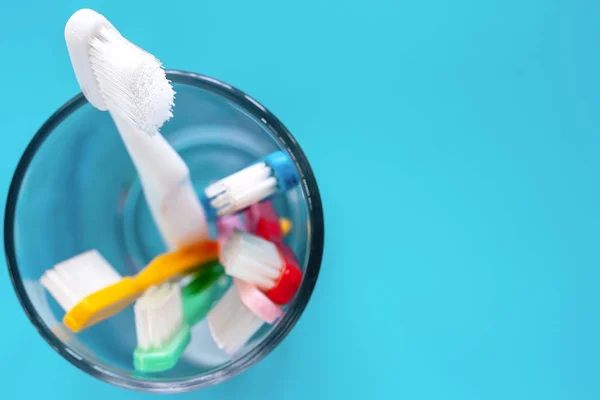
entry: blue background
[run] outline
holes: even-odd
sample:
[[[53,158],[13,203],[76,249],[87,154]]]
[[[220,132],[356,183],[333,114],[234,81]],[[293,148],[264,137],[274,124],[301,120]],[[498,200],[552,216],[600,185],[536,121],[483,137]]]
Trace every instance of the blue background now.
[[[176,395],[180,399],[320,399],[364,397],[410,399],[600,399],[600,266],[600,192],[596,175],[600,167],[600,58],[598,49],[600,2],[589,0],[543,0],[303,1],[29,1],[0,3],[0,128],[0,189],[6,193],[16,162],[32,136],[50,114],[78,91],[63,40],[63,24],[76,9],[89,6],[106,15],[125,36],[158,56],[167,67],[195,71],[219,78],[251,94],[274,112],[288,126],[308,155],[320,185],[326,217],[326,250],[315,294],[297,326],[276,351],[241,377],[198,393]],[[62,399],[146,399],[154,396],[111,387],[68,365],[40,338],[19,307],[5,268],[0,269],[2,315],[0,379],[3,397]]]

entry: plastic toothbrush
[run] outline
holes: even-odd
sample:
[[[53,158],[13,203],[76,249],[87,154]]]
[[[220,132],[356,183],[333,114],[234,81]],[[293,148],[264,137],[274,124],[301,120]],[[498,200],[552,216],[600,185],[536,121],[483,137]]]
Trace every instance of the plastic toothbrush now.
[[[291,159],[282,150],[272,153],[248,167],[210,185],[206,188],[201,199],[208,216],[211,220],[238,212],[255,203],[268,198],[277,193],[283,193],[295,187],[299,182],[299,176],[295,166]]]
[[[63,321],[66,326],[74,332],[78,332],[114,315],[135,302],[151,286],[158,285],[218,258],[218,242],[206,241],[157,256],[137,275],[130,277],[121,277],[97,251],[87,252],[58,264],[52,269],[45,272],[40,281],[48,290],[66,312]]]
[[[158,131],[173,114],[174,92],[158,59],[125,39],[104,16],[90,9],[83,9],[74,13],[65,26],[65,38],[75,75],[84,95],[91,105],[102,111],[109,111],[138,173],[146,199],[154,219],[168,248],[172,250],[208,238],[208,232],[204,210],[197,197],[191,181],[189,169],[181,158]]]

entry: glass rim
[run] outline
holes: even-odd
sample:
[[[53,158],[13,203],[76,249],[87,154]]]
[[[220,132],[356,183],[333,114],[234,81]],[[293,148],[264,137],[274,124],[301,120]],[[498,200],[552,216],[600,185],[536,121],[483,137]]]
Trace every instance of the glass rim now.
[[[245,93],[219,80],[200,74],[178,70],[167,70],[167,78],[176,83],[208,90],[233,102],[264,123],[277,138],[280,144],[290,155],[300,174],[300,187],[307,201],[308,217],[310,222],[308,260],[302,284],[299,290],[284,316],[264,339],[247,353],[225,366],[195,377],[163,382],[138,379],[130,376],[117,375],[73,354],[64,343],[59,340],[38,315],[25,290],[17,262],[14,235],[15,216],[19,195],[25,175],[38,150],[58,125],[87,102],[82,93],[77,94],[52,114],[36,133],[22,154],[12,178],[5,207],[4,238],[6,261],[13,288],[23,309],[31,322],[50,346],[73,365],[90,375],[103,381],[123,388],[156,393],[175,393],[191,391],[218,384],[243,372],[267,356],[290,332],[307,306],[317,281],[323,255],[324,241],[324,221],[322,204],[315,176],[304,153],[290,132],[267,108]]]

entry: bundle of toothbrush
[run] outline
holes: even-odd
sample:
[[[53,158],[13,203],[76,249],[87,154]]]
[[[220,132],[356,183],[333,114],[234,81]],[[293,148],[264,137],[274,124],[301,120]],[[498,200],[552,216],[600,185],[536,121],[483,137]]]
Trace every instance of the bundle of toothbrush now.
[[[286,153],[277,150],[247,167],[210,185],[200,195],[195,192],[187,165],[159,132],[163,124],[173,116],[174,91],[159,60],[123,37],[103,16],[87,8],[74,13],[64,29],[67,46],[76,78],[88,102],[97,109],[109,112],[135,167],[153,218],[169,251],[154,258],[144,269],[134,276],[121,276],[97,250],[92,249],[57,264],[43,274],[39,280],[65,312],[63,323],[74,332],[79,332],[103,321],[132,305],[134,309],[137,347],[132,357],[135,369],[145,372],[164,371],[174,366],[190,341],[190,327],[206,318],[215,343],[232,357],[249,341],[264,324],[274,324],[283,314],[282,308],[294,297],[302,282],[302,272],[292,251],[283,241],[292,223],[278,216],[271,201],[273,197],[297,186],[299,179],[296,168]],[[207,303],[203,292],[223,275],[231,276],[233,283],[220,299]],[[217,235],[210,238],[208,226],[215,223]]]

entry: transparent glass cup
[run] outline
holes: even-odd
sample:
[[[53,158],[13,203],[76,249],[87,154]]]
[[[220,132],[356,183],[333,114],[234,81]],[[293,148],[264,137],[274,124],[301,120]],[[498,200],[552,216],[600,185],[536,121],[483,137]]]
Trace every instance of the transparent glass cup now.
[[[108,113],[99,111],[88,104],[81,94],[66,103],[39,130],[21,158],[11,183],[5,214],[5,248],[10,276],[22,307],[43,338],[62,356],[86,373],[112,384],[136,390],[167,393],[188,391],[217,384],[242,372],[266,356],[290,331],[308,303],[320,269],[324,238],[323,210],[315,178],[303,151],[280,121],[254,99],[227,84],[205,76],[181,71],[167,71],[177,94],[173,117],[160,131],[183,157],[190,169],[194,185],[199,193],[208,183],[233,173],[275,150],[287,151],[296,166],[302,181],[297,188],[273,200],[278,213],[291,221],[293,228],[285,240],[295,253],[304,273],[302,285],[294,299],[285,308],[285,315],[273,325],[265,325],[246,346],[231,359],[213,343],[205,321],[192,328],[192,342],[175,368],[161,373],[146,374],[133,370],[132,355],[136,345],[132,306],[114,317],[75,335],[61,323],[64,312],[38,282],[42,274],[58,262],[90,249],[98,249],[122,275],[131,275],[143,268],[155,255],[165,250],[144,198],[135,169]],[[225,280],[211,290],[215,300],[229,282]]]

